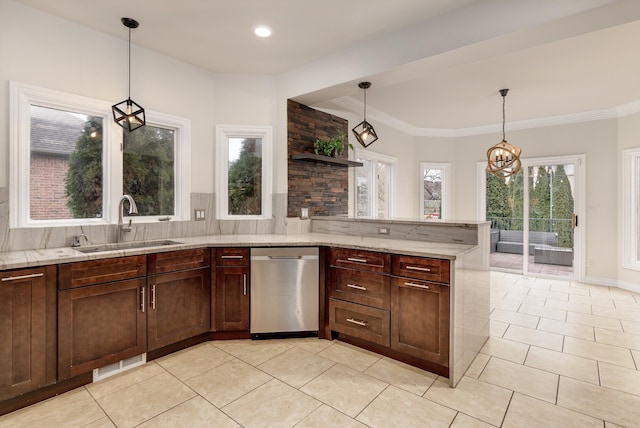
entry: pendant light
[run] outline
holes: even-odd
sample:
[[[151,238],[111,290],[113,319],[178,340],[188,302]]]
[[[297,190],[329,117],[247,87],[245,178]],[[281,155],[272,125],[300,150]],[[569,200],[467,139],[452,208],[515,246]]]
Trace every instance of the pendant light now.
[[[371,82],[359,82],[358,87],[364,90],[364,112],[363,121],[354,127],[352,130],[357,140],[360,144],[366,148],[378,139],[378,137],[372,125],[366,121],[366,90],[371,86]]]
[[[521,149],[510,144],[506,141],[505,132],[505,100],[509,89],[501,89],[499,92],[503,99],[503,105],[502,109],[503,113],[502,129],[503,137],[502,141],[489,149],[487,152],[487,160],[488,162],[486,171],[496,176],[504,178],[515,174],[520,170],[521,166],[520,155]]]
[[[135,20],[131,18],[123,17],[121,21],[125,27],[129,28],[128,47],[128,98],[125,100],[112,106],[114,121],[119,125],[130,132],[145,125],[145,109],[132,100],[130,96],[131,90],[131,29],[139,27],[139,23]]]

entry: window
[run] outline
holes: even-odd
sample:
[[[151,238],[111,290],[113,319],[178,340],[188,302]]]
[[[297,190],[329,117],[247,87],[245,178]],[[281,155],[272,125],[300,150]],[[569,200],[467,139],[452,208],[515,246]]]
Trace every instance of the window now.
[[[227,218],[265,219],[271,217],[271,127],[244,126],[240,127],[228,126],[217,126],[217,173],[218,217],[222,219]]]
[[[450,172],[450,164],[446,163],[423,163],[420,164],[420,207],[419,218],[428,219],[446,219],[448,216],[450,196],[449,188]]]
[[[623,267],[629,269],[640,270],[640,229],[639,225],[640,219],[640,148],[628,149],[623,151],[623,196],[623,228],[622,232],[623,248]]]
[[[397,159],[392,157],[369,151],[355,148],[355,159],[364,165],[355,169],[355,213],[356,217],[384,218],[392,218],[395,213],[395,180]]]
[[[122,129],[113,123],[110,104],[102,101],[11,82],[10,193],[10,227],[62,226],[113,223],[117,216],[118,200],[123,193],[132,194],[142,216],[171,216],[175,218],[188,218],[189,175],[179,173],[188,171],[189,151],[189,121],[149,112],[147,116],[149,125],[123,137]]]

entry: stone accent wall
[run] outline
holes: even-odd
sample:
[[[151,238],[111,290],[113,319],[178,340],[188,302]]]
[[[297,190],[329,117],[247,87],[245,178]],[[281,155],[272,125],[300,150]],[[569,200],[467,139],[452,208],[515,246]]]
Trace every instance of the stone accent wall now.
[[[348,167],[311,161],[291,160],[291,154],[312,154],[315,139],[329,139],[336,136],[340,130],[348,137],[348,120],[317,110],[288,99],[288,202],[287,217],[296,217],[300,215],[300,209],[304,207],[309,208],[309,216],[339,216],[348,214]],[[349,156],[346,148],[341,157],[345,159]]]

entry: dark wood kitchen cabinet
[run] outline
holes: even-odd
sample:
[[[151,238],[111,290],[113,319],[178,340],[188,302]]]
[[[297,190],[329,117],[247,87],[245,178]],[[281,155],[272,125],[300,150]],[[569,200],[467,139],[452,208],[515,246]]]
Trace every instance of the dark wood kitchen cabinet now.
[[[329,317],[330,330],[386,347],[390,346],[390,277],[391,255],[368,251],[334,248],[328,250],[328,259]]]
[[[48,266],[36,268],[6,271],[0,272],[0,402],[55,383],[56,375],[56,266]]]
[[[249,287],[250,271],[249,248],[216,248],[215,253],[216,266],[214,275],[215,303],[215,319],[213,323],[216,331],[249,331],[249,323],[250,291]]]
[[[211,292],[210,265],[210,250],[206,248],[154,254],[148,256],[147,303],[148,308],[147,319],[147,329],[148,351],[154,350],[206,332],[210,330]]]
[[[131,256],[118,258],[67,264],[58,266],[58,380],[67,379],[145,352],[146,348],[146,256]]]
[[[449,284],[449,262],[444,260],[403,256],[393,256],[393,262],[392,273],[401,277],[393,277],[391,287],[391,349],[447,368],[449,364],[450,291]]]

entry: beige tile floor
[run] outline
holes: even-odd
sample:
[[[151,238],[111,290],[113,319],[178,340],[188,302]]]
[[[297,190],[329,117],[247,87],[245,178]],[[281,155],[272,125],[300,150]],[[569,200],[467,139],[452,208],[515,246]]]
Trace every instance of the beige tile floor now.
[[[228,341],[204,343],[0,418],[0,427],[248,427],[598,427],[640,427],[640,295],[622,290],[567,281],[525,277],[504,273],[492,273],[492,308],[491,337],[457,388],[451,389],[443,378],[337,341],[332,342],[315,339],[295,339],[271,341]]]

